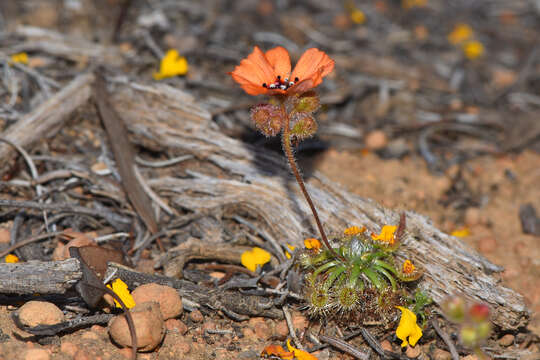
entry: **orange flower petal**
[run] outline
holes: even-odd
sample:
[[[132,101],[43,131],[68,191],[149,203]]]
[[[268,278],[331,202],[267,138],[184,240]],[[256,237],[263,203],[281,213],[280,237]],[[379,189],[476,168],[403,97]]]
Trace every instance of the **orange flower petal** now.
[[[265,55],[266,58],[272,67],[276,76],[281,76],[281,79],[289,78],[291,71],[291,64],[289,54],[285,48],[281,47],[276,47],[266,52]]]
[[[297,77],[301,81],[309,79],[313,81],[312,87],[316,87],[322,82],[322,78],[327,75],[333,70],[335,62],[324,52],[315,48],[310,48],[301,57],[295,67],[291,75],[292,80]]]
[[[262,51],[255,45],[253,52],[245,59],[241,61],[240,65],[236,66],[234,70],[230,74],[237,83],[250,95],[258,95],[267,93],[267,89],[262,86],[263,82],[269,84],[275,80],[276,76],[274,72],[274,69],[267,59]]]

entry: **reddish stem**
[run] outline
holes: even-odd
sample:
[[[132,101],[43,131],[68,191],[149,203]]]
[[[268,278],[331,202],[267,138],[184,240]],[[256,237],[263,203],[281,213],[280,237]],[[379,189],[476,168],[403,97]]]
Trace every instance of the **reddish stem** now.
[[[322,239],[328,250],[336,257],[341,258],[330,245],[318,215],[318,213],[306,188],[303,180],[297,167],[295,159],[292,151],[292,147],[290,139],[290,131],[289,116],[283,103],[281,107],[283,115],[284,123],[282,135],[282,140],[283,148],[290,166],[290,167],[311,210],[315,220]]]

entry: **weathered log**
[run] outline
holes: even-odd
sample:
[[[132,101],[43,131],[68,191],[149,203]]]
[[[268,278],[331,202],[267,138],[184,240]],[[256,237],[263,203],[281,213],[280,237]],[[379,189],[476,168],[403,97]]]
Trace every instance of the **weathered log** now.
[[[259,219],[262,228],[280,242],[300,245],[305,237],[317,236],[316,229],[308,207],[290,173],[285,160],[276,154],[251,146],[224,135],[211,120],[211,115],[190,96],[166,85],[147,85],[132,83],[116,83],[111,100],[132,134],[132,141],[152,149],[176,153],[193,154],[198,161],[196,165],[197,171],[188,171],[190,178],[157,177],[149,181],[154,190],[175,206],[196,212],[208,209],[221,209],[230,212],[241,211]],[[450,294],[461,294],[470,299],[487,303],[493,308],[493,322],[504,330],[514,329],[526,325],[530,315],[520,294],[501,285],[495,273],[502,270],[455,237],[446,234],[435,227],[428,218],[412,211],[406,211],[407,228],[402,254],[423,266],[425,274],[419,285],[439,304]],[[315,171],[306,184],[320,213],[324,226],[329,233],[341,233],[346,226],[363,225],[376,232],[385,224],[398,224],[399,212],[385,208],[371,200],[351,194]]]
[[[63,294],[76,283],[81,279],[82,273],[80,269],[78,260],[74,259],[68,259],[64,261],[52,262],[46,262],[34,261],[18,263],[8,263],[0,264],[0,293],[7,294],[15,294],[22,295],[39,293],[40,294]]]

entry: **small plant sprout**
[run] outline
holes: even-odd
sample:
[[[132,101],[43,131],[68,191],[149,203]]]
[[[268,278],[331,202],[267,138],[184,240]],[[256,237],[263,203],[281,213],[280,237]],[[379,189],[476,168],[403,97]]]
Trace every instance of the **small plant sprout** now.
[[[419,279],[422,273],[414,263],[408,258],[400,264],[395,257],[395,253],[401,242],[405,226],[405,218],[402,214],[399,226],[384,225],[379,234],[372,234],[364,227],[353,226],[346,229],[342,235],[332,239],[338,246],[335,250],[337,256],[326,249],[314,251],[310,247],[312,242],[305,240],[306,250],[299,253],[299,263],[307,272],[306,281],[307,285],[306,296],[308,300],[310,312],[315,316],[324,316],[335,315],[348,318],[348,314],[368,311],[366,305],[366,301],[375,303],[375,309],[370,311],[382,314],[391,312],[394,306],[402,303],[402,292],[400,288],[400,283]]]

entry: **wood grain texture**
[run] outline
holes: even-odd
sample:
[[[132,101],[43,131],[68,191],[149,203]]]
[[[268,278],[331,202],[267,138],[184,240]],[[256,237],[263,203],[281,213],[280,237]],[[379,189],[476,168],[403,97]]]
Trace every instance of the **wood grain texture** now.
[[[68,259],[63,261],[49,262],[44,262],[34,261],[18,263],[6,263],[0,264],[0,293],[7,294],[16,294],[20,295],[37,293],[42,294],[62,294],[75,285],[82,278],[82,273],[79,266],[79,262],[75,259]]]

